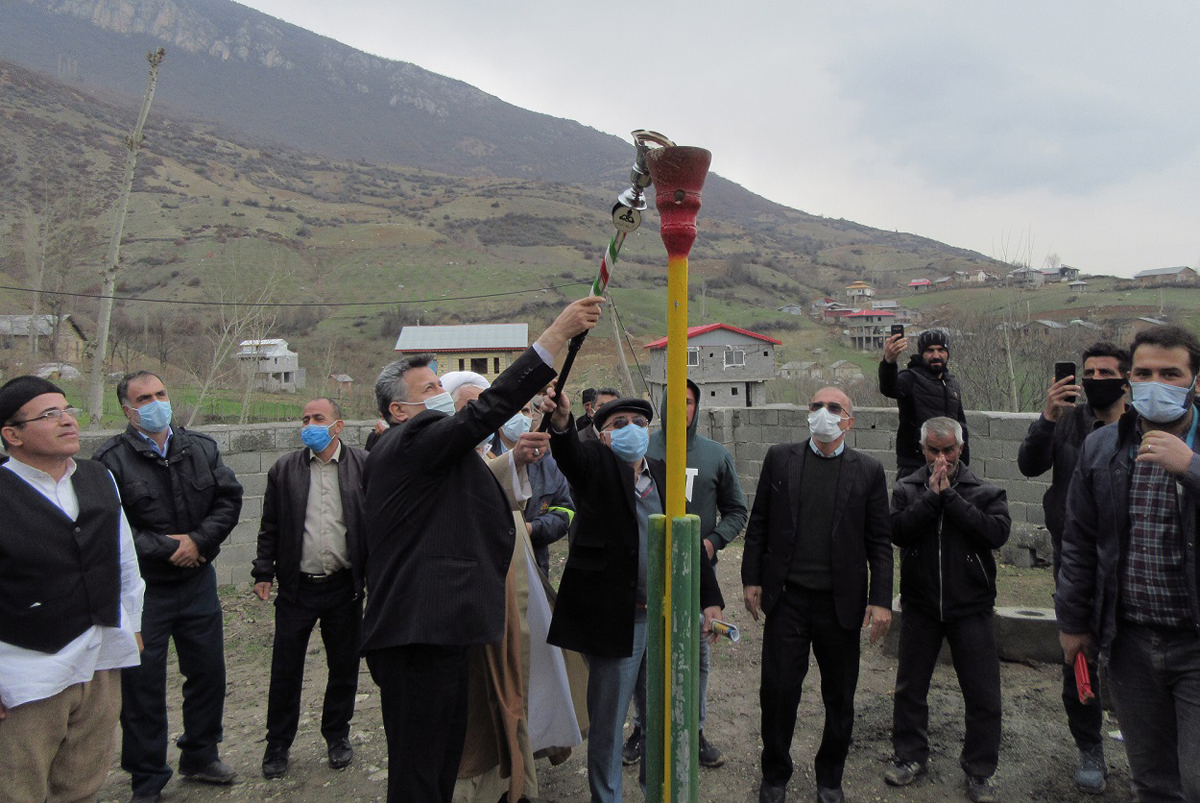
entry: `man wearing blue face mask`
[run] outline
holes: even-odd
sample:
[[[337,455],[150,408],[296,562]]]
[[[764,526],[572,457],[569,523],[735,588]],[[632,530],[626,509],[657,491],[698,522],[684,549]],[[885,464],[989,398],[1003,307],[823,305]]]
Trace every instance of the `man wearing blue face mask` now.
[[[276,582],[275,627],[267,711],[267,744],[261,769],[265,778],[281,778],[288,769],[290,747],[298,729],[304,666],[310,635],[319,620],[328,669],[321,726],[331,769],[344,769],[353,759],[348,737],[358,683],[362,607],[364,543],[362,475],[368,453],[339,440],[344,424],[338,403],[325,397],[310,400],[302,410],[300,436],[305,447],[285,454],[269,469],[253,571],[254,590],[259,599],[267,601]]]
[[[368,598],[364,614],[362,651],[381,694],[382,717],[388,742],[388,800],[392,803],[451,801],[467,728],[468,646],[499,643],[505,627],[505,581],[514,550],[515,530],[508,497],[475,449],[484,438],[495,432],[555,377],[554,360],[571,338],[594,327],[604,299],[590,296],[567,306],[531,347],[474,400],[457,412],[433,367],[433,355],[412,355],[387,365],[376,380],[375,391],[380,414],[398,423],[381,436],[368,457],[365,475]]]
[[[1131,347],[1131,411],[1085,439],[1068,495],[1056,607],[1064,659],[1070,665],[1081,651],[1092,657],[1096,652],[1108,670],[1108,685],[1121,725],[1132,776],[1131,791],[1141,801],[1200,801],[1200,669],[1200,552],[1196,548],[1200,496],[1199,413],[1196,406],[1196,386],[1200,365],[1200,339],[1179,326],[1160,326],[1138,333]]]
[[[145,645],[141,666],[122,673],[122,767],[131,774],[134,801],[156,801],[173,772],[167,762],[166,666],[169,642],[173,640],[188,692],[184,695],[182,733],[175,742],[181,751],[178,767],[184,778],[215,784],[232,784],[237,773],[219,758],[225,691],[222,614],[212,562],[237,522],[242,504],[242,488],[231,469],[224,464],[213,438],[172,425],[170,398],[160,377],[142,370],[126,375],[117,385],[117,397],[130,424],[126,431],[103,444],[92,456],[107,467],[115,477],[132,531],[140,567],[146,586],[142,633]]]
[[[588,738],[588,775],[592,803],[616,803],[622,800],[622,725],[634,691],[646,646],[646,574],[648,517],[665,512],[665,462],[644,456],[649,443],[648,426],[653,414],[650,403],[636,398],[617,399],[601,406],[593,416],[599,440],[581,440],[565,397],[558,401],[548,397],[543,406],[551,413],[551,447],[561,469],[576,491],[578,529],[571,543],[549,633],[549,643],[587,655],[589,668],[587,703],[590,726]],[[711,562],[702,559],[700,590],[704,637],[714,640],[710,625],[724,606]]]

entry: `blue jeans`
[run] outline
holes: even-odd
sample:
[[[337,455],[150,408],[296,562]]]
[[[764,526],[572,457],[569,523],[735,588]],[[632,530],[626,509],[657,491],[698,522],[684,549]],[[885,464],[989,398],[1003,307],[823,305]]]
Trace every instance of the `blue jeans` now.
[[[1167,630],[1120,622],[1111,648],[1108,663],[1108,685],[1120,722],[1132,775],[1131,792],[1140,803],[1200,800],[1200,699],[1200,639],[1192,630]]]
[[[634,623],[633,651],[631,656],[619,658],[588,656],[589,673],[587,695],[587,706],[590,724],[587,745],[588,777],[592,803],[622,803],[622,727],[636,685],[646,649],[647,629],[644,617]]]
[[[707,640],[701,637],[699,651],[699,702],[698,725],[699,730],[703,733],[706,717],[706,706],[707,688],[709,676],[709,656],[710,648]],[[645,724],[646,698],[647,681],[646,676],[646,660],[643,656],[634,697],[634,710],[633,727],[644,730]],[[703,613],[699,619],[703,624]]]

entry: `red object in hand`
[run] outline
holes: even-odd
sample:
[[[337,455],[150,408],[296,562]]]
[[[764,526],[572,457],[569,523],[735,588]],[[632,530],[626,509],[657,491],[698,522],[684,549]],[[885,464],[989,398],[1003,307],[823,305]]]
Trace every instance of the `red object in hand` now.
[[[1081,650],[1076,656],[1074,667],[1076,681],[1079,700],[1081,704],[1085,704],[1096,698],[1091,687],[1090,678],[1085,653]]]

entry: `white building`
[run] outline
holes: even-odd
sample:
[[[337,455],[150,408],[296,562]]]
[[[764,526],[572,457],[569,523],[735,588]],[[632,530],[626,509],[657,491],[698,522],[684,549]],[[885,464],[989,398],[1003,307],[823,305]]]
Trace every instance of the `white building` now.
[[[270,392],[284,392],[293,393],[306,387],[306,370],[299,367],[297,353],[290,350],[286,340],[275,338],[272,339],[246,340],[241,342],[236,356],[246,371],[254,371],[254,389]]]

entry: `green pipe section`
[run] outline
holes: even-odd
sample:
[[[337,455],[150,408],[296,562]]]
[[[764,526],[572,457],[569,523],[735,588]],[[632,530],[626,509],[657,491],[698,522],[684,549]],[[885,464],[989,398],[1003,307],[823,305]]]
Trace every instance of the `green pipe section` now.
[[[664,776],[664,733],[665,713],[664,694],[665,666],[664,647],[665,621],[664,598],[666,585],[667,545],[667,518],[663,515],[651,515],[648,524],[647,598],[647,699],[645,729],[646,798],[649,803],[662,803]]]

